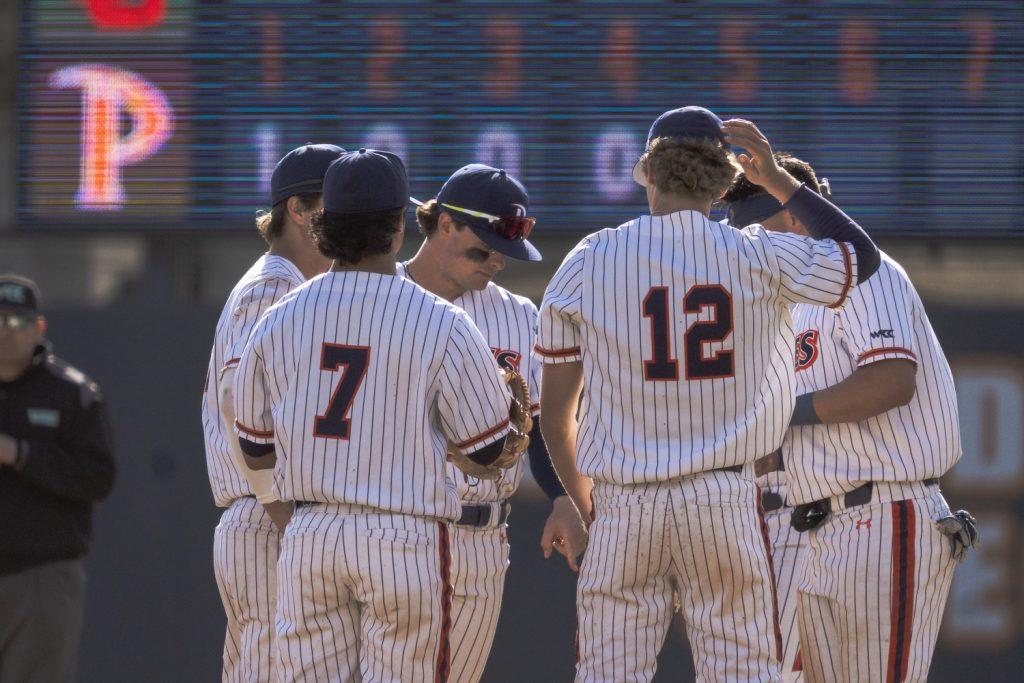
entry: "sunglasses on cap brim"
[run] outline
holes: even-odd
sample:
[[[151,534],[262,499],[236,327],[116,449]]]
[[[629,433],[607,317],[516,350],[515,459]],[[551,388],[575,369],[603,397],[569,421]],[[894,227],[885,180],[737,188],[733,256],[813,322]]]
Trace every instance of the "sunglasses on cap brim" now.
[[[536,222],[536,218],[523,216],[495,216],[485,213],[444,203],[440,206],[478,218],[488,220],[490,229],[498,235],[509,240],[525,240],[530,234]]]

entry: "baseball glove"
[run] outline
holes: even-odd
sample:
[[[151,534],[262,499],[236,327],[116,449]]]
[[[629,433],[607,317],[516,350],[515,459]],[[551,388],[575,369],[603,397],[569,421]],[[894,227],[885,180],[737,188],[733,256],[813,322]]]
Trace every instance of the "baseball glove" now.
[[[515,465],[522,454],[527,450],[529,443],[529,434],[533,424],[530,412],[530,401],[528,387],[524,378],[516,372],[502,371],[504,380],[511,390],[512,396],[509,412],[510,430],[505,438],[503,450],[497,459],[488,465],[479,464],[471,459],[455,444],[449,440],[447,450],[447,459],[466,474],[482,479],[496,480],[501,477],[502,471]]]

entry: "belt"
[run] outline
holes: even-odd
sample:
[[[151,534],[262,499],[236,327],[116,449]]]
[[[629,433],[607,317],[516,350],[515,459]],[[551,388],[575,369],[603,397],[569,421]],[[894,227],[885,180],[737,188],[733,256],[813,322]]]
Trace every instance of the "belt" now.
[[[843,497],[843,507],[847,508],[867,504],[872,501],[875,488],[874,482],[868,482],[863,485],[853,490],[846,493]],[[923,480],[920,482],[927,486],[933,486],[938,485],[938,479],[934,478]],[[829,503],[826,499],[824,502]]]
[[[880,501],[905,499],[909,489],[913,489],[914,482],[897,483],[883,482],[868,482],[859,487],[839,496],[821,499],[805,504],[797,505],[792,513],[791,525],[797,532],[804,532],[818,527],[826,520],[830,513],[870,503],[874,500],[876,490],[881,486]],[[919,482],[927,487],[938,486],[937,478],[929,478]]]
[[[710,471],[717,472],[727,472],[742,473],[743,469],[743,465],[734,465],[715,469]]]
[[[493,508],[492,504],[472,505],[463,505],[461,517],[455,522],[455,525],[481,528],[491,526],[497,527],[507,522],[510,515],[511,506],[506,500],[496,504],[499,506],[498,519],[493,524],[491,520]]]
[[[780,471],[784,471],[784,464],[781,449],[779,449],[759,459],[754,462],[754,470],[757,477],[763,476],[772,472]]]

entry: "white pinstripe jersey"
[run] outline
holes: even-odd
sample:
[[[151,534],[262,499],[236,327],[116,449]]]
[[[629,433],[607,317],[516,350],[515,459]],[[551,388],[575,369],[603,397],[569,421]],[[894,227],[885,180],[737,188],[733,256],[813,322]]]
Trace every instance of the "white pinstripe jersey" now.
[[[545,363],[583,360],[584,402],[576,450],[580,472],[599,481],[622,484],[667,480],[702,471],[750,462],[780,446],[794,403],[791,320],[786,305],[798,302],[840,306],[855,279],[856,256],[849,244],[769,232],[755,225],[741,231],[691,210],[658,217],[643,216],[615,229],[606,229],[586,237],[566,258],[546,290],[541,310],[537,352]]]
[[[796,378],[798,395],[824,389],[845,380],[856,369],[884,359],[908,359],[917,362],[917,392],[909,404],[861,422],[794,427],[788,433],[783,447],[790,503],[805,503],[854,489],[867,481],[916,481],[941,476],[961,457],[961,446],[955,389],[952,374],[919,296],[902,267],[883,253],[878,271],[869,281],[852,292],[846,305],[839,311],[804,305],[794,307],[793,317],[796,334]]]
[[[228,447],[227,439],[236,437],[226,429],[220,414],[218,384],[221,371],[225,366],[236,364],[253,328],[265,311],[277,302],[282,296],[303,283],[305,278],[295,265],[283,257],[266,254],[259,258],[242,277],[230,293],[217,324],[202,400],[202,419],[208,472],[216,506],[226,507],[235,499],[252,494],[251,488],[243,475],[239,472]]]
[[[401,513],[451,519],[459,517],[460,507],[452,480],[446,476],[446,434],[464,448],[478,449],[503,437],[508,431],[509,391],[501,380],[493,355],[467,314],[402,277],[365,272],[328,272],[287,295],[260,320],[242,355],[235,378],[236,430],[240,436],[258,443],[274,443],[277,460],[273,489],[280,499],[358,504]]]
[[[468,291],[451,303],[466,312],[483,335],[500,367],[518,372],[527,380],[534,414],[539,413],[540,365],[533,357],[532,351],[537,332],[538,309],[528,298],[516,295],[492,282],[482,291]],[[465,474],[449,463],[449,473],[456,483],[459,498],[462,502],[472,504],[503,501],[515,492],[521,481],[524,469],[523,458],[515,466],[504,471],[497,481],[476,479]],[[397,275],[408,278],[406,263],[398,263]]]

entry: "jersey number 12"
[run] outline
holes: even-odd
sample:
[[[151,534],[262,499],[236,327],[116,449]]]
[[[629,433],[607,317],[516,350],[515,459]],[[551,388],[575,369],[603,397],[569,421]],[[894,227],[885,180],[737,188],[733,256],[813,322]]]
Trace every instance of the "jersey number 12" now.
[[[686,356],[685,376],[687,380],[697,380],[732,377],[734,373],[734,353],[730,350],[719,350],[708,356],[704,353],[704,344],[723,341],[733,332],[733,315],[731,297],[728,291],[722,285],[693,285],[683,298],[683,309],[685,313],[696,314],[709,307],[712,311],[712,320],[695,322],[685,331],[684,340]],[[671,353],[670,308],[670,292],[668,287],[658,286],[650,289],[644,299],[642,309],[644,317],[650,318],[653,358],[643,362],[644,376],[647,381],[679,381],[679,363]]]
[[[361,386],[366,373],[370,355],[370,347],[339,345],[325,342],[322,347],[321,362],[321,370],[336,371],[344,365],[343,374],[334,390],[325,413],[316,417],[314,423],[314,436],[347,440],[351,433],[350,409],[355,396]]]

